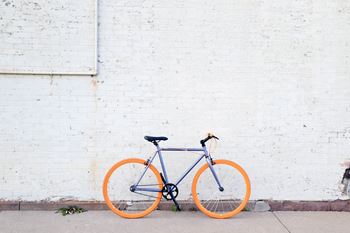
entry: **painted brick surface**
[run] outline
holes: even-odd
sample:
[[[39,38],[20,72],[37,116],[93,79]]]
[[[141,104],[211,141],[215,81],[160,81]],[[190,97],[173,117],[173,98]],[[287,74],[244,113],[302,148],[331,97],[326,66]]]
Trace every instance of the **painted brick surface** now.
[[[73,74],[95,74],[96,40],[95,0],[77,0],[73,1],[63,0],[59,1],[45,0],[3,0],[0,4],[0,72],[5,73],[18,73]]]
[[[345,1],[230,1],[226,0],[204,1],[122,1],[100,0],[99,5],[99,73],[96,77],[84,76],[46,76],[0,75],[0,199],[33,201],[66,199],[87,200],[103,200],[101,186],[104,174],[112,164],[128,156],[147,158],[154,147],[142,139],[144,135],[167,135],[169,139],[164,146],[199,146],[199,141],[209,130],[221,138],[213,157],[231,159],[242,165],[250,175],[252,186],[252,199],[297,200],[323,200],[343,198],[338,187],[344,169],[340,164],[350,158],[350,4]],[[171,153],[164,159],[171,168],[169,176],[174,178],[185,169],[183,164],[194,160],[196,155],[189,154],[179,155]],[[190,198],[191,177],[180,188],[181,200]]]

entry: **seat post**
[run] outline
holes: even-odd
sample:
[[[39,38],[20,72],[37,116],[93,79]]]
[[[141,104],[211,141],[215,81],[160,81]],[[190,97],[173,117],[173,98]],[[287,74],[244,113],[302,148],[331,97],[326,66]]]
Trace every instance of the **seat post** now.
[[[159,145],[157,141],[153,141],[152,143],[159,149],[158,147]]]

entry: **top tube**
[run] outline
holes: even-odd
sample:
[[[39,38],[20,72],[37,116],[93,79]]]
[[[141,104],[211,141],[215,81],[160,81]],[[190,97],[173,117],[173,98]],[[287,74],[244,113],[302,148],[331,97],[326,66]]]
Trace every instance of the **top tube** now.
[[[160,151],[203,151],[203,152],[205,151],[204,148],[160,148],[159,152]]]

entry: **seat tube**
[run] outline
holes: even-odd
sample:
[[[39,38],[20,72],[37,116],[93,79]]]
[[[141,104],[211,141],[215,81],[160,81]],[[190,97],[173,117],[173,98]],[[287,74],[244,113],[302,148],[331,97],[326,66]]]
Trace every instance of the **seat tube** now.
[[[161,151],[161,147],[160,149],[159,145],[157,145],[157,153],[158,151],[159,158],[161,165],[163,173],[164,178],[167,184],[169,182],[168,179],[166,170],[162,155]]]

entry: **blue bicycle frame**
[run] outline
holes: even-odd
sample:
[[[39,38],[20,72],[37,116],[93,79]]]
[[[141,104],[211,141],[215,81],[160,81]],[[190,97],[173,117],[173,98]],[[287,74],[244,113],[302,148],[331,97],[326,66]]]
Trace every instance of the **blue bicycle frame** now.
[[[195,152],[193,151],[203,152],[203,154],[195,161],[191,167],[187,169],[181,177],[176,181],[175,185],[177,186],[203,158],[205,158],[212,173],[218,186],[218,189],[221,190],[223,189],[214,169],[212,159],[205,145],[200,148],[162,148],[157,144],[156,143],[157,150],[154,155],[149,158],[146,163],[146,167],[141,176],[138,180],[132,187],[133,191],[140,191],[157,192],[161,192],[162,190],[158,188],[154,188],[144,187],[142,185],[138,186],[150,165],[153,161],[157,154],[158,154],[165,183],[169,183],[169,179],[168,178],[166,169],[161,152],[164,151],[168,151],[177,152],[186,151]]]

